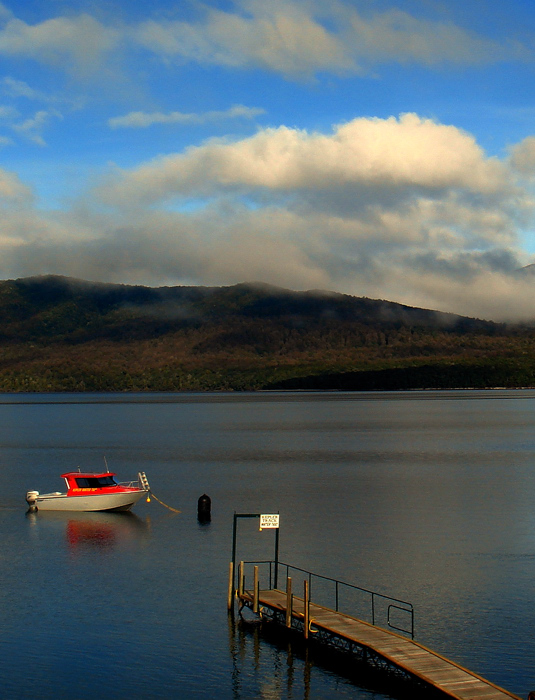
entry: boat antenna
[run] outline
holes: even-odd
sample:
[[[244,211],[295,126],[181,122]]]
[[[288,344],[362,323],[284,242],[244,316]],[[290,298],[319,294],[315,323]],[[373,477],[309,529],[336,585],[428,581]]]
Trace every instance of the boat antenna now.
[[[106,466],[106,470],[109,474],[109,469],[108,464],[106,458],[106,456],[103,457],[104,461],[104,462]]]

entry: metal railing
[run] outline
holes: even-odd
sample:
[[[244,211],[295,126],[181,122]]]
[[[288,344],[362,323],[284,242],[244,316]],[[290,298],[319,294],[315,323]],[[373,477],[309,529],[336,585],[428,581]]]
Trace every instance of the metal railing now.
[[[278,571],[275,562],[271,560],[263,561],[243,561],[244,565],[255,565],[263,568],[268,575],[270,589],[274,588],[274,581],[281,580],[279,570],[284,571],[286,580],[294,571],[304,575],[308,582],[308,588],[311,601],[339,612],[358,617],[376,626],[381,626],[377,619],[384,619],[383,625],[414,638],[414,606],[409,602],[336,579],[318,574],[293,565],[278,561]],[[352,604],[352,609],[348,609],[348,604]],[[403,620],[407,620],[408,624],[403,624]],[[358,615],[354,613],[356,607]]]

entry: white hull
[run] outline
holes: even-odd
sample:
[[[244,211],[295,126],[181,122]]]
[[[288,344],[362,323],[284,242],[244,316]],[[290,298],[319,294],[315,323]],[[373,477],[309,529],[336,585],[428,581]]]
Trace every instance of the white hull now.
[[[138,491],[103,494],[72,496],[68,496],[63,493],[42,494],[36,497],[36,504],[38,511],[67,511],[82,512],[105,511],[124,511],[128,510],[140,500],[147,492],[143,490]]]

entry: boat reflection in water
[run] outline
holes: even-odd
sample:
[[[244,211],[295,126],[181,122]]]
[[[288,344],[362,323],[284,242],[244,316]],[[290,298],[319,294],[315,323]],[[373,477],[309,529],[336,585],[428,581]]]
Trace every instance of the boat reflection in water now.
[[[83,519],[77,516],[69,518],[66,527],[66,537],[68,545],[72,549],[87,547],[107,548],[135,539],[147,532],[147,523],[133,513],[85,513]]]
[[[27,517],[33,526],[32,530],[44,535],[56,530],[64,530],[67,547],[73,552],[85,549],[99,549],[104,550],[118,547],[121,548],[148,536],[150,529],[150,520],[149,516],[143,519],[131,512],[82,512],[74,514],[70,512],[50,512],[43,518],[42,514],[28,513]]]

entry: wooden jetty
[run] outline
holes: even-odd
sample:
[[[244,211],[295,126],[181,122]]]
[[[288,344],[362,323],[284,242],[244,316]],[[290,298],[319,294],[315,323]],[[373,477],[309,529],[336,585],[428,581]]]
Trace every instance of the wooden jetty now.
[[[300,630],[306,639],[310,638],[350,652],[374,665],[430,687],[447,697],[459,700],[521,700],[517,696],[403,635],[330,608],[311,602],[309,594],[309,581],[303,581],[303,597],[292,595],[292,577],[286,579],[286,592],[277,588],[261,589],[259,584],[258,567],[254,566],[254,581],[252,589],[245,589],[242,563],[238,578],[238,589],[232,593],[236,595],[240,608],[246,607],[275,623],[287,628]],[[231,589],[229,585],[229,608],[231,600]],[[393,604],[398,610],[404,609]]]

